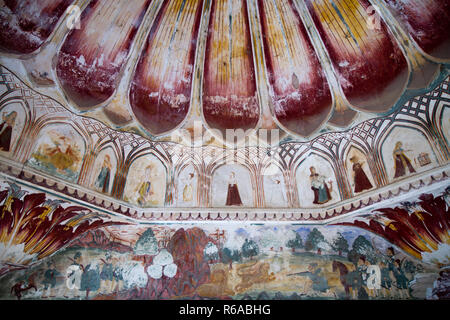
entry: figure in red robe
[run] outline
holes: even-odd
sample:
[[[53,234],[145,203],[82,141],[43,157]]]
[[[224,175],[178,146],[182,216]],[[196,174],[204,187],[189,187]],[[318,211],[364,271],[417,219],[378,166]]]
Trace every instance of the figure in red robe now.
[[[228,185],[228,191],[227,195],[226,206],[242,206],[242,203],[237,184],[235,177],[235,173],[231,171],[230,178]]]
[[[362,167],[362,165],[359,161],[359,159],[355,156],[353,156],[350,160],[353,164],[352,168],[354,172],[354,191],[355,193],[362,192],[362,191],[372,189],[373,187]]]
[[[16,119],[17,113],[16,111],[12,111],[7,115],[3,114],[3,121],[0,125],[0,150],[3,151],[9,152],[10,151],[10,147],[13,127]]]

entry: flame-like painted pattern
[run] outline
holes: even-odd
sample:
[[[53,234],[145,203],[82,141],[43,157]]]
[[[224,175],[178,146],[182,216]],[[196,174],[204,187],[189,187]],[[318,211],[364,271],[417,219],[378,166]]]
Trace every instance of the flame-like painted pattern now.
[[[127,58],[136,33],[151,0],[122,1],[106,0],[102,1],[94,0],[89,5],[82,13],[80,22],[81,28],[72,30],[66,39],[59,53],[57,65],[57,75],[66,94],[81,108],[89,108],[97,105],[107,100],[115,91],[118,81],[120,72]]]
[[[160,10],[149,35],[146,46],[139,60],[130,90],[130,102],[134,113],[140,122],[153,134],[160,134],[173,129],[183,121],[189,110],[196,47],[202,9],[203,0],[178,0],[165,2]]]
[[[52,254],[86,231],[115,224],[124,224],[120,222],[106,222],[96,216],[97,215],[82,207],[74,206],[63,208],[58,201],[46,201],[45,193],[34,193],[23,196],[24,192],[13,187],[8,190],[4,190],[0,192],[0,239],[1,248],[0,253],[0,276],[16,266],[26,267],[34,260],[40,260]],[[12,257],[9,253],[10,248],[19,248],[23,249],[22,256],[16,252]]]
[[[394,12],[395,16],[403,25],[423,51],[435,57],[445,59],[450,59],[450,2],[446,0],[383,0],[388,4],[390,9]]]
[[[449,226],[450,222],[450,212],[443,196],[435,197],[430,194],[424,194],[419,197],[420,201],[412,208],[403,208],[399,207],[378,209],[379,213],[370,218],[368,223],[363,221],[357,220],[351,223],[339,223],[336,225],[341,225],[356,226],[373,232],[387,240],[418,259],[422,259],[424,253],[438,250],[439,244],[450,244]]]
[[[371,11],[370,4],[364,0],[322,0],[316,1],[306,0],[307,5],[316,26],[326,47],[346,97],[352,105],[365,111],[376,112],[388,111],[403,92],[409,75],[406,59],[395,41],[388,31],[383,21],[380,21],[378,25],[371,22],[374,17],[370,16]]]
[[[257,95],[249,22],[247,12],[247,5],[245,0],[212,0],[204,69],[203,96],[203,112],[206,122],[212,127],[220,130],[241,128],[246,129],[254,128],[259,120],[260,110]]]
[[[27,54],[35,51],[40,48],[50,35],[56,26],[59,20],[73,0],[4,0],[4,5],[0,9],[0,49],[5,52],[17,54]]]
[[[300,17],[292,1],[274,0],[258,1],[262,26],[266,65],[269,73],[269,82],[271,86],[271,96],[275,115],[281,124],[290,130],[304,136],[311,134],[325,121],[332,108],[332,102],[328,85],[319,62]]]

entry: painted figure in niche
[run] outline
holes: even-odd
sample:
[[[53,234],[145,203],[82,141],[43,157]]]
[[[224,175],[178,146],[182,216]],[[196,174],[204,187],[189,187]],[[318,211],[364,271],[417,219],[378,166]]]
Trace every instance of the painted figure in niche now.
[[[103,164],[100,172],[97,178],[95,185],[102,193],[108,193],[109,189],[109,185],[111,172],[112,165],[111,164],[110,157],[109,155],[105,155]]]
[[[410,159],[405,155],[405,151],[412,151],[410,150],[403,150],[402,146],[402,142],[398,141],[400,142],[397,142],[393,151],[394,164],[395,168],[395,173],[394,178],[397,178],[405,175],[406,173],[406,169],[407,167],[410,173],[414,173],[416,172],[414,168],[411,163]]]
[[[330,180],[330,186],[329,188],[326,181],[326,177],[319,175],[316,171],[315,167],[311,165],[310,170],[310,177],[311,189],[313,190],[314,194],[314,199],[313,203],[316,204],[323,204],[331,200],[332,183]]]
[[[151,180],[152,176],[152,171],[155,167],[151,164],[145,168],[144,178],[144,182],[141,183],[138,188],[139,196],[137,200],[138,204],[142,206],[144,206],[151,202],[151,197],[154,193],[152,184]]]
[[[189,175],[189,181],[185,186],[183,190],[183,201],[186,202],[191,202],[193,199],[193,188],[192,184],[194,176],[193,172],[192,174],[191,172]]]
[[[354,156],[349,159],[353,163],[352,168],[354,172],[354,192],[356,193],[373,188],[373,186],[369,180],[362,167],[362,163],[359,160],[357,156]]]
[[[242,206],[242,202],[241,199],[237,185],[237,183],[234,172],[231,172],[228,184],[228,188],[226,204],[228,206]]]
[[[280,176],[276,175],[270,177],[272,183],[281,189],[281,197],[283,204],[287,203],[287,200],[281,186],[282,182]],[[268,197],[268,204],[273,204],[276,200],[276,199],[280,197],[280,192],[269,192]]]
[[[77,174],[77,166],[82,158],[81,152],[76,143],[69,137],[55,130],[50,130],[47,134],[53,144],[51,145],[43,143],[39,146],[37,151],[33,153],[32,157],[38,164],[43,165],[49,169],[56,170],[56,173],[66,176],[73,176]]]
[[[41,297],[44,298],[51,297],[49,298],[55,297],[54,290],[56,286],[57,282],[58,279],[61,275],[56,268],[54,261],[49,261],[48,264],[48,269],[45,271],[43,285],[44,283],[44,295]]]
[[[4,112],[2,118],[3,121],[0,125],[0,150],[3,151],[8,152],[10,151],[10,147],[12,136],[13,127],[15,123],[17,115],[17,111],[13,111],[7,115],[6,116]]]

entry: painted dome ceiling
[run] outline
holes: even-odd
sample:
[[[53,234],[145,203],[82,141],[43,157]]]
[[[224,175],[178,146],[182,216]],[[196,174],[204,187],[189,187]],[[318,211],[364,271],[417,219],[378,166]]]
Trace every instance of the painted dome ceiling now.
[[[139,134],[152,140],[176,140],[173,135],[181,129],[192,135],[197,123],[204,132],[217,138],[225,135],[227,129],[243,129],[250,137],[260,129],[279,129],[280,136],[288,141],[311,139],[320,133],[340,130],[378,115],[389,115],[397,109],[408,90],[426,88],[435,79],[442,64],[450,60],[450,3],[446,0],[425,1],[413,0],[324,0],[316,1],[250,0],[180,0],[172,1],[148,0],[122,1],[46,0],[36,1],[3,0],[0,10],[0,48],[7,66],[13,66],[16,73],[38,91],[54,99],[76,114],[97,119],[112,128]]]

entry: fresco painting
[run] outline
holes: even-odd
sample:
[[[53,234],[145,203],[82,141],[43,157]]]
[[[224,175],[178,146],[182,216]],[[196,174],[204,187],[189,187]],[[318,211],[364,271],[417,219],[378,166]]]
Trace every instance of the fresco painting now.
[[[400,179],[411,175],[425,171],[433,166],[433,162],[437,162],[436,156],[430,145],[424,143],[426,139],[423,134],[416,130],[412,129],[401,129],[396,127],[391,132],[382,145],[383,159],[385,163],[388,174],[390,180]],[[388,150],[392,150],[390,154]]]
[[[352,185],[352,189],[355,194],[369,190],[374,188],[375,184],[366,158],[364,154],[356,148],[352,147],[347,154],[347,158],[346,162],[347,170],[351,185]]]
[[[0,1],[0,300],[445,300],[450,299],[450,145],[449,83],[450,78],[448,22],[450,6],[446,0],[367,1],[363,0],[246,0],[102,1]],[[69,9],[79,9],[79,21],[71,27]]]
[[[84,141],[80,134],[71,127],[64,126],[56,124],[43,129],[39,134],[35,147],[27,164],[32,167],[72,182],[77,182],[83,160],[85,149]]]
[[[440,194],[422,194],[412,209],[411,202],[377,210],[387,215],[392,212],[414,211],[416,215],[429,215],[429,221],[422,220],[424,228],[417,230],[422,238],[427,231],[439,236],[439,249],[425,248],[433,257],[411,255],[400,242],[390,243],[379,231],[362,228],[358,221],[374,219],[377,215],[363,215],[344,223],[302,226],[286,224],[250,225],[211,224],[198,227],[191,223],[169,225],[125,226],[100,227],[89,231],[55,254],[27,268],[6,273],[0,280],[0,297],[7,299],[182,299],[190,298],[201,299],[333,299],[422,299],[440,296],[448,297],[449,291],[442,292],[438,283],[448,281],[448,250],[442,251],[443,246],[449,247],[449,233],[443,222],[448,224],[448,189]],[[180,285],[181,280],[190,280],[190,285]],[[126,227],[126,233],[119,232]]]
[[[447,142],[447,144],[450,140],[450,109],[447,105],[442,112],[442,118],[441,123],[443,134]]]
[[[166,185],[166,171],[162,164],[155,156],[147,155],[134,161],[129,170],[127,178],[127,182],[124,193],[124,200],[129,201],[142,207],[160,206],[164,205]]]
[[[314,206],[328,204],[335,202],[339,200],[339,195],[336,189],[337,184],[332,167],[325,159],[315,154],[311,154],[301,163],[297,169],[296,177],[297,181],[300,200],[303,206]]]
[[[97,159],[94,166],[94,175],[92,176],[93,182],[92,180],[91,184],[96,190],[105,194],[109,194],[111,190],[113,183],[117,166],[117,162],[116,157],[114,152],[111,148],[107,148],[104,150],[102,150],[96,158]]]
[[[278,167],[269,165],[265,172],[263,179],[264,189],[264,194],[265,206],[271,208],[283,207],[287,207],[286,187],[285,180],[282,173]]]
[[[197,175],[195,170],[193,166],[189,165],[181,172],[178,178],[178,187],[177,200],[178,198],[177,204],[181,207],[195,207],[197,204]]]
[[[20,136],[24,126],[25,118],[23,107],[18,103],[13,102],[7,105],[1,109],[0,132],[0,151],[3,155],[7,156],[11,154],[15,147],[16,143]]]
[[[253,205],[252,182],[248,170],[240,165],[232,164],[219,167],[214,174],[212,180],[212,188],[213,206],[221,207],[230,206],[241,206],[252,207]]]

